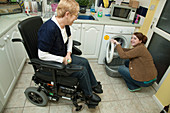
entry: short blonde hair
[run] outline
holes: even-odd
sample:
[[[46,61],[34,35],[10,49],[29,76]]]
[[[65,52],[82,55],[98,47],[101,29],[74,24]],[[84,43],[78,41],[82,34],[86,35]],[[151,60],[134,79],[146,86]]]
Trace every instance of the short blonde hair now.
[[[57,17],[64,17],[64,16],[67,11],[72,14],[77,14],[79,10],[79,4],[74,0],[60,0],[60,1],[57,7]]]

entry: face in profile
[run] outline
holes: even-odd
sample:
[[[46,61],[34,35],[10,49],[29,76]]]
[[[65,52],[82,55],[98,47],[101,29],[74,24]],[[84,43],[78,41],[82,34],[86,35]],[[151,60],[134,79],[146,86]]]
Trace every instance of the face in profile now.
[[[131,44],[132,46],[136,46],[138,44],[142,42],[142,41],[137,38],[136,35],[132,35],[131,40]]]
[[[70,18],[68,20],[68,25],[72,25],[75,20],[77,19],[78,15],[78,13],[74,14],[70,14]]]

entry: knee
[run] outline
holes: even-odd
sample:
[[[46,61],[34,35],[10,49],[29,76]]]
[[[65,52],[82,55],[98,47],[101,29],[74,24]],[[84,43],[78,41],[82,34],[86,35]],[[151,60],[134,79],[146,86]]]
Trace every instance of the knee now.
[[[82,58],[82,62],[84,65],[88,65],[89,63],[87,59],[86,58]]]
[[[84,67],[82,71],[79,72],[79,74],[78,78],[80,79],[84,79],[87,75],[87,73],[88,73],[86,68]]]
[[[124,70],[124,66],[119,66],[118,71],[120,73]]]

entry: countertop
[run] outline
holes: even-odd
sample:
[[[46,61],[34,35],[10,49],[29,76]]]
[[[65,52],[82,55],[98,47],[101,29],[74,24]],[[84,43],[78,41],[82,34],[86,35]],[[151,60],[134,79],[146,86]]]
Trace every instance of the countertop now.
[[[20,14],[15,14],[0,16],[0,37],[1,37],[7,32],[20,21],[21,21],[27,18],[31,17],[32,16],[28,16],[24,13],[18,13]],[[98,20],[81,20],[79,19],[74,21],[74,23],[89,24],[107,25],[123,26],[130,26],[135,27],[139,27],[142,25],[137,24],[133,24],[130,22],[126,22],[122,21],[112,20],[108,17],[104,16],[102,17],[98,17],[94,15],[97,19]],[[44,21],[48,20],[48,18],[43,18]]]

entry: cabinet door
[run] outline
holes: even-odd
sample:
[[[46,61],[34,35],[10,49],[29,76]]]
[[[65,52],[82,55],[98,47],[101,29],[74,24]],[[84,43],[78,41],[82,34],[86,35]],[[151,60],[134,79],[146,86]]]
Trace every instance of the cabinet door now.
[[[3,106],[2,102],[0,100],[0,113],[2,112]]]
[[[71,33],[72,39],[80,42],[81,40],[81,24],[74,24],[70,27],[71,29]]]
[[[98,58],[99,51],[102,37],[103,31],[103,25],[83,24],[82,23],[82,28],[81,39],[82,45],[80,49],[81,49],[84,57],[89,58]]]
[[[14,65],[13,63],[15,70],[16,75],[17,77],[20,73],[24,64],[25,64],[26,56],[25,48],[24,47],[22,43],[20,42],[12,42],[13,37],[14,38],[18,38],[22,39],[17,27],[15,25],[7,34],[7,36],[9,40],[11,53],[10,52],[11,59],[14,59]]]
[[[0,113],[2,112],[3,106],[2,102],[0,100]]]
[[[0,92],[1,100],[4,104],[6,102],[8,97],[9,97],[10,92],[12,91],[12,87],[14,86],[15,76],[14,70],[13,70],[11,62],[13,62],[10,59],[9,55],[8,48],[9,45],[8,40],[6,36],[2,37],[0,39]]]

